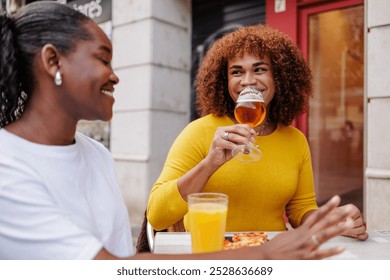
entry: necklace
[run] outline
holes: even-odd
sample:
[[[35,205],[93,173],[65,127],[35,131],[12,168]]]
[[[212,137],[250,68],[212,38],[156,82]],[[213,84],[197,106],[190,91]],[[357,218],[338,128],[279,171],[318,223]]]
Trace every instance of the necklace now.
[[[261,136],[263,136],[264,131],[268,124],[268,118],[265,123],[260,126],[260,130],[256,133],[256,135]]]

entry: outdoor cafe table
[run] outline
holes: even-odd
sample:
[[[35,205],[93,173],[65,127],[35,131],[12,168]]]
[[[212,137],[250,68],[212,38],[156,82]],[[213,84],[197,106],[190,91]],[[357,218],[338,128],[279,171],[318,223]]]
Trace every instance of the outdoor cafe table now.
[[[376,231],[367,231],[370,237],[365,241],[360,241],[352,238],[341,236],[336,237],[321,245],[321,248],[334,247],[342,245],[346,248],[344,252],[336,256],[327,259],[342,259],[346,260],[363,259],[361,260],[377,259],[390,260],[390,230],[378,230]],[[153,253],[170,254],[180,254],[191,253],[191,240],[189,232],[158,232],[155,236]],[[269,240],[271,239],[280,232],[267,232]]]

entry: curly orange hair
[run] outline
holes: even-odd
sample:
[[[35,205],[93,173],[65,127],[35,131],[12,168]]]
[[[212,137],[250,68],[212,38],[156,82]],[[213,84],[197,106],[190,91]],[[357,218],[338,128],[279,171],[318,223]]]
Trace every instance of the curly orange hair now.
[[[197,96],[197,109],[200,116],[211,114],[218,116],[222,116],[226,115],[230,116],[234,116],[234,102],[230,96],[228,91],[227,74],[227,64],[229,60],[237,56],[241,57],[245,54],[255,55],[260,57],[269,56],[271,61],[275,87],[275,95],[270,105],[270,109],[268,113],[270,120],[286,125],[291,124],[293,120],[306,110],[307,103],[312,91],[311,72],[300,51],[287,35],[273,28],[261,24],[242,27],[224,36],[215,42],[208,51],[202,61],[195,80],[195,84]]]

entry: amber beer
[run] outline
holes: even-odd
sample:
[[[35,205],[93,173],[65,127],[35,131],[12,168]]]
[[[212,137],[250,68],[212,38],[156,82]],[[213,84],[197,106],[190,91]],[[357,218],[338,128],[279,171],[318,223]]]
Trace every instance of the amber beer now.
[[[257,100],[251,99],[253,100],[246,100],[242,102],[241,103],[238,99],[235,109],[234,114],[237,121],[242,124],[247,124],[252,127],[255,127],[261,123],[262,123],[266,115],[266,110],[264,102],[259,101],[261,100]]]

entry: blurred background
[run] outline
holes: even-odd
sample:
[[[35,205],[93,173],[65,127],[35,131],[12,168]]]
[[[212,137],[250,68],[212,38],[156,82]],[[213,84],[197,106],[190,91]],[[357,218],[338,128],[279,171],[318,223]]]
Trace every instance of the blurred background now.
[[[335,194],[341,195],[343,204],[354,203],[363,211],[369,229],[384,229],[390,227],[390,221],[387,217],[390,213],[390,131],[386,120],[390,118],[390,86],[388,65],[390,61],[388,50],[390,43],[390,1],[374,0],[220,0],[135,0],[131,1],[113,0],[64,0],[59,2],[71,6],[94,19],[112,40],[114,48],[113,67],[121,82],[116,88],[115,95],[114,116],[112,122],[80,122],[79,130],[104,144],[111,152],[115,160],[121,189],[129,211],[134,235],[138,234],[150,191],[161,170],[170,145],[186,124],[198,117],[194,107],[196,97],[192,85],[199,63],[211,44],[220,37],[240,26],[261,23],[270,25],[286,33],[301,49],[313,73],[314,92],[306,112],[292,123],[307,136],[311,149],[316,189],[319,205]],[[35,1],[23,0],[0,0],[1,8],[13,13],[22,6]]]

